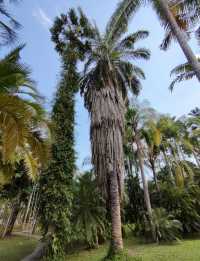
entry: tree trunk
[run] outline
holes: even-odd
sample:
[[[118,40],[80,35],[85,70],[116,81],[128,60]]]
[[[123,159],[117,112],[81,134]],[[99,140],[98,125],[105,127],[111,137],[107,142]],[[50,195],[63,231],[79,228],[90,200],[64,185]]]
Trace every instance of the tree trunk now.
[[[158,0],[165,16],[170,26],[171,30],[176,37],[176,38],[186,57],[188,61],[192,67],[199,81],[200,81],[200,64],[197,60],[192,50],[188,44],[186,38],[184,34],[179,27],[175,19],[170,10],[167,0]]]
[[[20,261],[37,261],[42,259],[45,253],[46,247],[48,246],[48,242],[40,242],[36,248],[31,254],[27,256],[23,259]]]
[[[200,163],[195,151],[193,151],[193,155],[197,164],[197,165],[200,169]]]
[[[91,121],[90,132],[90,136],[92,152],[92,161],[99,186],[102,190],[103,195],[109,204],[110,208],[112,228],[111,251],[114,254],[121,251],[123,247],[121,225],[121,216],[120,205],[124,190],[124,163],[123,144],[124,120],[125,106],[121,95],[117,88],[112,85],[98,89],[91,87],[85,95],[85,103],[87,108],[90,113]]]
[[[167,155],[164,149],[162,152],[163,154],[166,166],[169,172],[172,184],[174,184],[174,177],[172,169]]]
[[[142,152],[142,147],[139,139],[137,133],[135,136],[135,140],[137,147],[138,158],[139,162],[139,166],[141,174],[142,181],[144,193],[144,198],[147,211],[150,224],[151,227],[152,237],[155,242],[157,241],[155,230],[155,227],[152,221],[152,210],[150,198],[148,186],[148,184],[144,171],[144,162]]]
[[[111,233],[112,243],[111,241],[112,246],[112,250],[113,252],[117,252],[123,249],[122,233],[121,224],[121,220],[120,201],[120,197],[118,183],[117,177],[116,173],[112,170],[111,169],[110,176],[110,198],[111,212],[112,228]]]
[[[158,193],[160,192],[160,188],[158,183],[156,170],[155,169],[155,165],[153,161],[150,161],[151,166],[153,174],[154,181],[155,183],[156,189]]]
[[[18,201],[13,203],[12,210],[7,223],[3,234],[2,237],[3,238],[7,236],[10,236],[12,232],[17,218],[20,208],[20,204]]]

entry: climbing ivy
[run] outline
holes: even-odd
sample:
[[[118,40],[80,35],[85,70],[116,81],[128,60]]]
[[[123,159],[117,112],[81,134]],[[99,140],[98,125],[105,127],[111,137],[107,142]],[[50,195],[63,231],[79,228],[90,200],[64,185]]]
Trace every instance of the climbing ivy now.
[[[88,42],[83,43],[79,39],[84,35],[88,35],[92,33],[86,17],[80,9],[78,16],[72,8],[66,15],[62,15],[56,19],[53,27],[51,30],[52,36],[52,40],[55,44],[55,47],[61,58],[63,64],[62,69],[61,78],[54,101],[52,112],[53,135],[52,154],[48,167],[41,177],[41,195],[40,212],[41,222],[44,233],[44,238],[48,241],[48,246],[45,252],[46,259],[51,260],[63,260],[64,258],[66,244],[70,241],[72,234],[70,220],[72,212],[71,210],[73,197],[72,185],[73,179],[73,174],[75,170],[74,132],[74,117],[75,95],[78,90],[78,85],[79,77],[76,66],[78,61],[83,60],[87,49],[89,49]]]
[[[64,255],[64,248],[67,242],[69,242],[71,233],[70,228],[71,205],[72,201],[72,192],[71,188],[73,175],[75,168],[74,136],[74,97],[76,92],[77,78],[75,62],[71,61],[69,64],[65,64],[63,70],[60,83],[56,95],[52,112],[53,133],[52,156],[51,160],[47,169],[41,177],[41,194],[42,198],[41,203],[41,222],[44,230],[44,234],[48,236],[49,242],[46,254],[50,260],[61,260]]]

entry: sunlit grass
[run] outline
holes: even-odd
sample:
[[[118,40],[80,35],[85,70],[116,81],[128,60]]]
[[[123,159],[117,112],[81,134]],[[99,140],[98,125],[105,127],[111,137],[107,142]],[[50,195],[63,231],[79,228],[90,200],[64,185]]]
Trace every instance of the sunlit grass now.
[[[148,244],[140,243],[135,240],[129,239],[125,241],[125,246],[130,256],[141,257],[137,260],[146,261],[200,261],[200,239],[184,240],[179,243],[168,245],[164,245]],[[66,261],[100,261],[106,255],[108,247],[104,246],[96,250],[87,251],[83,251],[66,257]]]
[[[125,247],[130,256],[134,256],[133,257],[133,261],[136,259],[134,257],[141,257],[135,260],[148,261],[200,261],[200,239],[192,239],[184,240],[179,243],[168,245],[144,244],[133,238],[125,239]],[[32,252],[36,245],[37,241],[35,240],[22,237],[12,237],[4,240],[0,240],[0,261],[19,261],[28,254]],[[85,250],[79,251],[73,254],[66,256],[66,261],[101,261],[106,254],[108,249],[108,244],[103,246],[102,246],[95,250]]]

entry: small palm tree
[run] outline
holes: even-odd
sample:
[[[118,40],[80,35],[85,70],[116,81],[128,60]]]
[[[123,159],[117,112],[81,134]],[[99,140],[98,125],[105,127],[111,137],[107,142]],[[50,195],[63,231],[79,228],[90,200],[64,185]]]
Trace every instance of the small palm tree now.
[[[77,233],[83,234],[83,237],[86,242],[91,248],[98,247],[99,241],[99,237],[106,238],[106,210],[104,207],[104,201],[100,193],[96,184],[96,180],[93,173],[87,172],[80,176],[75,184],[74,209],[74,213],[73,218],[75,226]]]
[[[156,234],[158,238],[158,241],[171,241],[178,240],[181,236],[183,229],[181,222],[179,220],[175,219],[173,215],[172,214],[168,214],[166,210],[163,208],[158,208],[153,210],[153,221],[155,225],[156,229]]]
[[[147,149],[147,158],[150,165],[151,171],[152,169],[155,185],[158,192],[160,191],[159,186],[157,178],[156,167],[156,161],[158,158],[160,151],[159,146],[160,148],[162,136],[161,138],[161,132],[158,127],[156,122],[150,120],[144,125],[146,125],[142,132],[144,137]]]

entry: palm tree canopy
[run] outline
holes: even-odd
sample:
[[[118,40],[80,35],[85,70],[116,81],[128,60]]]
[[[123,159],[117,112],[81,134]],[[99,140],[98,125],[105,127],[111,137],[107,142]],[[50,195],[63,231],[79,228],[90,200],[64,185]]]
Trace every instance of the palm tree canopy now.
[[[92,86],[98,88],[107,87],[111,85],[118,87],[122,92],[123,96],[127,97],[127,88],[129,88],[133,93],[138,94],[141,87],[140,83],[140,79],[145,79],[145,76],[142,70],[138,67],[130,62],[130,60],[143,59],[150,59],[150,52],[145,48],[135,48],[136,42],[149,36],[148,31],[140,31],[127,35],[123,38],[121,37],[125,34],[127,27],[127,22],[122,15],[122,2],[107,24],[105,34],[101,34],[96,26],[93,26],[93,37],[90,41],[90,47],[87,53],[83,76],[81,82],[81,92],[84,93]],[[130,1],[125,1],[124,5],[129,10]],[[127,19],[132,14],[127,11]]]
[[[46,142],[44,138],[44,133],[48,123],[45,118],[45,114],[41,104],[42,99],[30,77],[31,73],[27,66],[23,65],[20,60],[20,52],[24,46],[19,46],[2,59],[0,61],[0,158],[1,172],[7,175],[6,169],[10,169],[16,161],[23,159],[25,162],[30,175],[35,176],[39,165],[45,161],[46,149]]]

